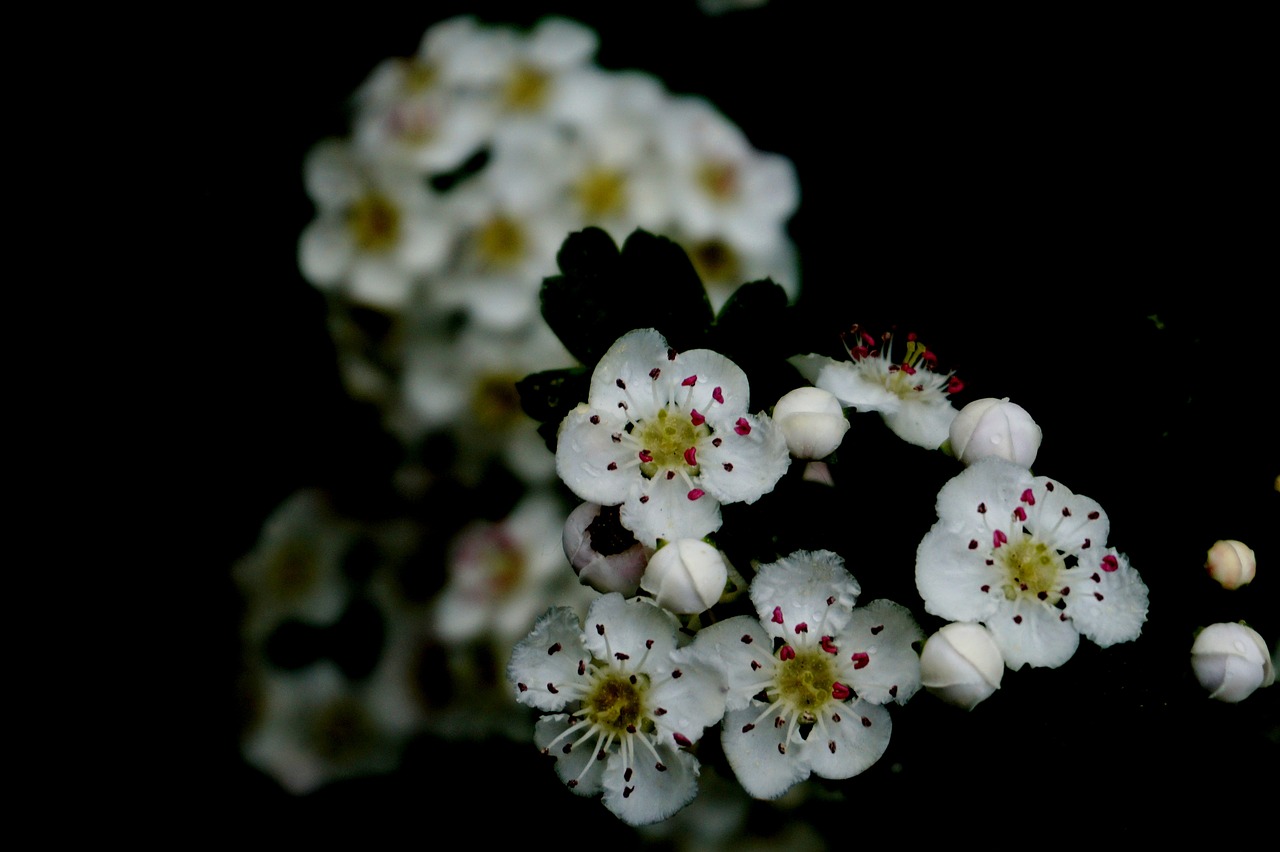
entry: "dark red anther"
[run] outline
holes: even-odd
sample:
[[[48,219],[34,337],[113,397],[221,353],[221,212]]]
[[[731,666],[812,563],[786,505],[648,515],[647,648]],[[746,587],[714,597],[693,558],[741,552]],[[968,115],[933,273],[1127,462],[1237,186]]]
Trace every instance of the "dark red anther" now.
[[[872,723],[870,719],[865,716],[861,718],[862,725],[865,727],[871,727]]]
[[[702,497],[705,493],[702,489],[694,488],[688,492],[687,497],[688,500],[693,501]]]
[[[620,389],[626,389],[626,385],[624,381],[619,377],[615,382],[616,386]]]
[[[1028,488],[1021,493],[1020,501],[1032,506],[1035,506],[1035,498],[1032,489]]]
[[[585,660],[579,660],[577,671],[579,676],[585,675]]]
[[[947,393],[958,393],[964,390],[964,383],[957,376],[953,376],[948,379]]]
[[[972,550],[976,550],[979,546],[977,540],[970,540],[968,545],[968,549]]]
[[[547,685],[547,689],[550,693],[554,694],[558,694],[559,690],[552,683],[548,682]]]
[[[981,514],[985,514],[987,512],[987,508],[984,501],[978,505],[977,511]]]
[[[1015,624],[1021,624],[1023,620],[1021,615],[1016,615],[1012,618]]]
[[[598,635],[604,635],[605,631],[605,626],[601,623],[599,623],[594,626]]]
[[[679,746],[688,747],[692,745],[691,741],[684,735],[678,732],[674,732],[673,737],[675,741]]]
[[[650,499],[648,495],[643,495],[639,498],[639,502],[643,504],[647,503]]]
[[[624,661],[629,659],[629,655],[622,652],[615,652],[614,657],[620,661]]]
[[[649,373],[650,378],[654,380],[658,379],[660,375],[660,368],[654,367]]]
[[[721,388],[722,387],[718,386],[713,389],[712,397],[717,403],[724,404],[724,399]]]
[[[600,419],[599,415],[593,414],[589,419],[593,425],[597,425],[600,423]]]
[[[667,348],[667,357],[669,361],[674,361],[677,355],[677,351],[672,348]]]
[[[526,684],[522,683],[517,683],[518,690],[521,692],[525,692],[528,688]]]
[[[689,376],[682,380],[681,384],[682,386],[691,387],[695,385],[697,380],[696,374]]]
[[[997,529],[993,533],[993,547],[998,548],[1003,544],[1008,542],[1007,535],[1002,531]]]
[[[806,622],[801,622],[795,625],[794,630],[795,634],[807,633],[808,629]]]
[[[874,635],[878,635],[884,629],[884,625],[882,624],[874,627],[870,628],[870,632]]]
[[[796,655],[794,650],[790,645],[784,644],[779,650],[779,658],[784,661],[788,661],[794,659]]]
[[[1026,521],[1027,517],[1025,510],[1022,506],[1017,506],[1014,510],[1013,515],[1020,521]]]
[[[607,466],[607,470],[614,471],[618,469],[618,466],[616,462],[610,462]]]
[[[691,421],[694,426],[702,425],[705,421],[705,417],[695,409],[692,409],[690,417]]]
[[[722,466],[726,472],[732,472],[734,468],[733,469],[733,464],[729,462],[725,462]]]
[[[870,661],[869,655],[864,652],[854,652],[851,656],[851,660],[853,661],[855,670],[859,670],[868,666]]]
[[[717,437],[712,440],[713,447],[720,447],[723,442],[721,438]]]
[[[838,647],[834,644],[832,636],[824,636],[820,638],[819,646],[823,651],[830,654],[834,654],[838,653]]]
[[[772,623],[780,624],[784,623],[782,612],[780,606],[775,606],[771,618]]]
[[[745,436],[751,432],[751,427],[749,422],[744,418],[740,418],[735,422],[734,431],[741,436]]]
[[[754,729],[755,725],[751,723],[746,723],[741,729],[741,733],[746,733]]]
[[[1118,570],[1119,566],[1118,560],[1114,555],[1108,554],[1102,559],[1101,566],[1102,570],[1109,573]]]
[[[562,650],[562,643],[557,642],[548,648],[548,655],[552,655]]]
[[[648,463],[653,461],[653,457],[651,453],[648,449],[641,449],[638,454],[639,460],[643,463]]]
[[[740,640],[743,644],[751,644],[753,641],[753,637],[749,634],[744,634]]]
[[[1090,520],[1096,520],[1100,517],[1100,513],[1097,511],[1093,511],[1087,514],[1087,518]]]
[[[696,447],[691,446],[684,451],[683,456],[686,463],[691,466],[697,466]]]
[[[915,375],[916,373],[915,368],[908,364],[904,364],[901,366],[901,370],[908,375]]]
[[[830,753],[834,754],[836,751],[836,743],[833,739],[828,742],[828,746]]]

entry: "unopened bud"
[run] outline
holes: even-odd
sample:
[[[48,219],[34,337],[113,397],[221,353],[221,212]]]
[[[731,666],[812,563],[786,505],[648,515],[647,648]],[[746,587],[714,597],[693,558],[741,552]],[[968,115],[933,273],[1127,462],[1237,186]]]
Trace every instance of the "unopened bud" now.
[[[562,541],[565,553],[581,583],[603,592],[619,592],[627,596],[635,595],[652,550],[639,543],[630,532],[621,526],[618,507],[603,507],[598,504],[584,503],[570,514],[563,528]]]
[[[1242,623],[1217,623],[1207,627],[1196,637],[1191,650],[1191,663],[1198,681],[1210,693],[1209,697],[1221,701],[1233,703],[1244,700],[1258,688],[1269,686],[1275,680],[1275,669],[1262,637],[1255,631]]]
[[[773,410],[773,420],[781,428],[791,455],[801,459],[821,459],[832,453],[841,443],[849,425],[839,401],[831,392],[814,387],[801,387],[789,392],[779,399]]]
[[[1034,463],[1042,438],[1042,431],[1026,410],[1007,399],[985,398],[971,402],[962,409],[951,423],[949,435],[950,445],[955,456],[966,465],[990,456],[995,456],[1028,468]]]
[[[922,683],[928,691],[946,703],[969,710],[990,696],[999,688],[1005,667],[1004,659],[990,631],[980,623],[954,622],[944,626],[928,639],[922,651],[920,660]]]
[[[1216,542],[1208,552],[1205,567],[1211,577],[1225,589],[1236,589],[1252,581],[1256,573],[1256,560],[1254,552],[1249,547],[1238,541],[1232,540],[1221,540]]]
[[[639,586],[653,595],[659,605],[677,614],[699,613],[708,609],[718,601],[725,589],[728,571],[724,557],[715,547],[699,539],[680,539],[660,547],[650,559]]]

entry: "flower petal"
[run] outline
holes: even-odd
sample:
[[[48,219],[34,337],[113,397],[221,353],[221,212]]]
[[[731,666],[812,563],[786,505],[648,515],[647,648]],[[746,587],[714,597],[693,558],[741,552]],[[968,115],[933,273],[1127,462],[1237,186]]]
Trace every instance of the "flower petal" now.
[[[779,751],[788,730],[786,726],[776,727],[767,719],[758,725],[753,725],[761,709],[757,706],[730,711],[726,714],[722,735],[722,745],[726,756],[739,782],[748,794],[759,799],[776,799],[797,783],[807,778],[810,773],[809,765],[800,759],[801,755],[797,750],[784,754]]]
[[[1009,669],[1016,670],[1027,664],[1036,667],[1056,668],[1071,658],[1079,644],[1079,633],[1070,620],[1063,621],[1058,610],[1039,601],[1020,598],[1001,610],[997,616],[985,622],[994,637]]]
[[[767,677],[759,672],[767,665],[766,672],[772,669],[772,641],[756,619],[748,616],[735,616],[706,627],[699,631],[693,643],[677,653],[678,658],[693,659],[712,666],[720,673],[724,691],[724,700],[730,709],[740,709],[749,705],[753,695],[759,692]]]
[[[757,609],[763,627],[772,634],[787,639],[794,639],[794,629],[803,622],[811,635],[834,634],[849,624],[852,608],[860,591],[860,585],[845,568],[842,558],[830,551],[798,551],[776,562],[761,566],[750,588],[750,596]],[[780,610],[781,624],[774,619],[775,607]]]
[[[881,415],[885,423],[898,437],[911,444],[928,449],[937,449],[948,439],[951,424],[959,412],[946,399],[935,402],[931,401],[917,401],[899,406],[896,411],[884,411]]]
[[[920,689],[920,659],[912,643],[923,640],[925,635],[907,608],[889,600],[879,599],[854,610],[852,619],[840,638],[840,652],[843,657],[846,651],[866,653],[869,661],[862,668],[854,669],[848,676],[851,684],[860,698],[880,705],[892,701],[903,704]]]
[[[676,631],[679,625],[674,616],[643,598],[625,598],[617,592],[601,596],[592,603],[586,617],[583,638],[586,649],[597,659],[612,663],[625,662],[624,668],[630,670],[643,659],[648,662],[640,670],[655,672],[666,666],[676,646]]]
[[[619,403],[625,403],[629,408],[632,417],[651,417],[666,403],[666,381],[655,381],[649,374],[656,367],[662,368],[669,364],[667,343],[664,337],[654,329],[636,329],[620,337],[602,357],[593,371],[588,398],[594,408],[611,411],[618,410]],[[624,387],[618,387],[620,381]]]
[[[843,779],[852,777],[866,770],[884,754],[890,740],[892,725],[889,713],[884,707],[858,699],[839,712],[840,722],[828,718],[811,730],[808,738],[802,745],[793,743],[791,748],[800,748],[799,758],[808,764],[816,775],[831,779]]]
[[[625,466],[631,461],[632,451],[627,443],[614,441],[613,436],[621,432],[626,420],[612,411],[596,409],[581,403],[564,418],[559,429],[556,457],[556,472],[565,483],[581,500],[605,505],[616,505],[624,501],[634,486],[637,472]],[[610,463],[616,465],[615,469],[609,470]]]
[[[772,419],[762,414],[743,416],[745,428],[737,423],[716,432],[722,443],[717,447],[705,440],[699,447],[701,455],[699,480],[707,492],[722,502],[753,502],[771,491],[789,467],[791,460],[784,433]]]
[[[515,691],[515,697],[518,702],[539,709],[553,711],[563,709],[570,698],[563,689],[553,694],[547,684],[565,684],[578,677],[578,662],[590,657],[583,643],[582,626],[573,610],[567,607],[552,607],[538,619],[531,633],[516,645],[507,668],[507,676]]]
[[[1118,569],[1110,571],[1099,568],[1093,573],[1100,581],[1084,580],[1084,588],[1077,587],[1065,600],[1066,606],[1064,611],[1082,634],[1103,648],[1122,642],[1134,640],[1139,636],[1148,611],[1148,589],[1136,570],[1131,568],[1127,556],[1109,547],[1104,553],[1098,552],[1095,557],[1114,556]]]
[[[541,749],[548,749],[548,754],[554,759],[556,774],[567,784],[574,782],[570,787],[577,795],[590,796],[601,791],[605,762],[596,759],[597,751],[594,739],[585,742],[565,754],[564,745],[571,745],[586,731],[572,733],[560,738],[570,726],[568,713],[542,716],[535,725],[534,738],[535,744]]]
[[[681,475],[668,479],[661,472],[654,479],[647,480],[636,474],[632,483],[636,488],[621,505],[620,522],[643,544],[655,548],[658,540],[672,541],[684,538],[700,539],[719,529],[722,522],[719,500],[709,493],[690,500],[691,488]]]
[[[637,747],[632,757],[630,779],[625,776],[626,762],[621,752],[615,751],[609,756],[603,776],[603,804],[623,821],[631,825],[647,825],[667,818],[692,801],[697,794],[697,781],[700,767],[693,755],[674,746],[660,744],[657,749],[658,760],[643,746]],[[659,762],[665,767],[660,772],[656,767]]]
[[[985,621],[999,611],[1004,598],[1000,590],[1004,577],[1000,569],[984,564],[990,555],[989,539],[966,538],[968,534],[981,535],[985,533],[966,530],[960,533],[948,528],[946,521],[940,520],[926,533],[917,550],[916,565],[916,585],[927,612],[952,621]],[[969,544],[977,541],[979,546],[971,550]]]

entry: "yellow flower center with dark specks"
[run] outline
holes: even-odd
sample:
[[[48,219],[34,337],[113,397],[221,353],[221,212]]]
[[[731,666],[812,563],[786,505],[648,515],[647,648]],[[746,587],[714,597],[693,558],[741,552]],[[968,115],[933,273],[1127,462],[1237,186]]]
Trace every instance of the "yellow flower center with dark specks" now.
[[[770,700],[782,700],[789,716],[798,714],[800,723],[811,724],[816,721],[818,712],[833,700],[832,687],[837,678],[832,663],[832,657],[818,648],[795,649],[796,656],[791,660],[780,662],[776,671],[774,689],[769,695]]]
[[[690,447],[696,447],[699,440],[711,433],[706,424],[694,426],[689,415],[664,409],[659,410],[656,417],[643,423],[637,435],[644,449],[648,450],[652,457],[652,461],[640,464],[641,471],[647,478],[651,478],[662,470],[684,466],[692,477],[699,472],[698,466],[689,466],[683,456]]]
[[[1027,535],[1003,546],[996,551],[998,558],[1007,572],[1008,582],[1002,587],[1007,600],[1014,600],[1021,595],[1037,597],[1043,592],[1046,596],[1040,599],[1056,604],[1061,597],[1059,586],[1059,572],[1066,569],[1061,555],[1050,546]]]

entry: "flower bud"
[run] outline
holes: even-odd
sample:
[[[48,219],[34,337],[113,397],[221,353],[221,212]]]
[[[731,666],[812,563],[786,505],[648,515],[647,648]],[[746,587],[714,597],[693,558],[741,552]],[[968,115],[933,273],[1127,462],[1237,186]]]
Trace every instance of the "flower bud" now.
[[[1036,457],[1042,438],[1042,431],[1024,408],[1006,399],[985,398],[971,402],[962,409],[951,423],[949,437],[953,454],[967,466],[984,457],[995,456],[1030,469]]]
[[[723,555],[713,546],[699,539],[680,539],[660,547],[650,559],[639,586],[654,595],[659,605],[677,614],[700,613],[715,604],[724,592],[728,571]]]
[[[638,542],[630,532],[621,526],[618,507],[603,507],[598,504],[583,503],[570,514],[563,528],[562,539],[563,549],[581,583],[603,592],[619,592],[627,596],[635,595],[652,551]]]
[[[821,459],[832,453],[841,443],[849,425],[839,401],[831,392],[814,387],[801,387],[789,392],[779,399],[773,410],[773,420],[781,428],[791,455],[801,459]]]
[[[923,686],[946,703],[969,710],[993,694],[1000,684],[1005,666],[1003,657],[990,631],[980,623],[954,622],[944,626],[928,639],[921,653],[921,673]]]
[[[1210,693],[1209,698],[1232,703],[1242,701],[1259,688],[1269,686],[1275,679],[1275,669],[1262,637],[1255,631],[1242,623],[1217,623],[1207,627],[1196,637],[1191,650],[1191,663],[1198,681]]]
[[[1221,540],[1216,542],[1208,552],[1205,567],[1211,577],[1226,589],[1235,589],[1247,584],[1254,578],[1256,571],[1256,560],[1254,552],[1249,547],[1238,541],[1232,540]]]

